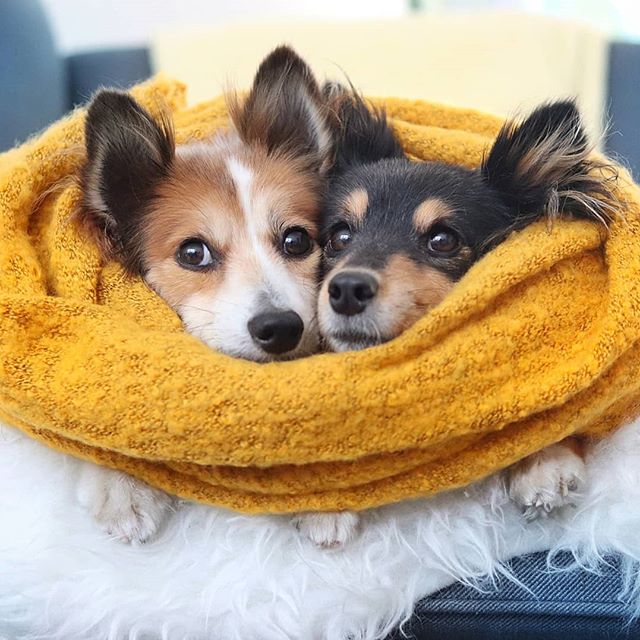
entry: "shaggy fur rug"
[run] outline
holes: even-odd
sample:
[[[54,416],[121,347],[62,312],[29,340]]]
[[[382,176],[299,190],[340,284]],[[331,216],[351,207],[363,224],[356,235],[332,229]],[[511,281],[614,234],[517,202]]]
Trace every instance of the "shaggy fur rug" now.
[[[500,563],[517,554],[543,549],[570,550],[586,568],[595,567],[604,553],[615,551],[623,554],[627,596],[634,607],[638,599],[637,564],[640,554],[640,424],[633,423],[596,447],[589,458],[590,486],[579,507],[561,516],[528,524],[506,499],[501,481],[496,477],[462,491],[379,509],[365,514],[362,536],[343,550],[318,550],[299,535],[287,518],[275,516],[251,517],[194,504],[181,505],[157,540],[136,549],[105,538],[76,501],[77,464],[8,428],[0,428],[0,638],[54,640],[156,640],[304,639],[331,640],[380,638],[409,616],[416,601],[455,580],[473,582],[486,574],[509,573]]]

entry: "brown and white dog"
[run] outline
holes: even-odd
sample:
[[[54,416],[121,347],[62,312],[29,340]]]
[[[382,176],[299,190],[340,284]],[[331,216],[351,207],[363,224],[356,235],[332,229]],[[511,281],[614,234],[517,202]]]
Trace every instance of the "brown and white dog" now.
[[[318,318],[322,337],[332,351],[357,350],[393,339],[440,302],[472,264],[515,231],[542,217],[553,218],[559,215],[586,218],[605,224],[613,209],[610,180],[616,177],[610,168],[593,160],[577,107],[570,100],[542,105],[521,123],[507,122],[478,168],[474,170],[433,162],[410,162],[388,125],[384,113],[370,108],[359,96],[336,85],[326,87],[342,125],[323,208],[323,281],[319,297]],[[511,497],[522,509],[528,520],[574,501],[586,477],[581,442],[569,438],[525,460],[508,471],[508,489]]]
[[[120,261],[130,273],[142,276],[148,285],[179,314],[186,330],[214,349],[234,356],[262,362],[295,358],[315,353],[318,345],[316,310],[320,252],[318,241],[321,190],[332,152],[331,127],[321,92],[308,66],[291,50],[283,46],[273,51],[260,65],[246,100],[229,97],[229,108],[233,127],[209,140],[176,146],[168,118],[158,122],[129,95],[112,91],[99,92],[89,107],[86,123],[87,160],[82,179],[84,199],[80,220],[96,239],[106,258]],[[80,498],[104,529],[124,541],[144,542],[156,532],[173,503],[173,498],[125,474],[86,463],[80,483]],[[329,537],[320,539],[316,528],[306,529],[304,515],[296,517],[296,525],[321,545],[332,544],[342,519],[351,515],[322,515]]]

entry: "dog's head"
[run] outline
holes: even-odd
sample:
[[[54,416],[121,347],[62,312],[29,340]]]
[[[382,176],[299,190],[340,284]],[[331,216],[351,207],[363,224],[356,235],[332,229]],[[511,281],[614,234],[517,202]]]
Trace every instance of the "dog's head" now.
[[[332,350],[353,350],[380,343],[398,335],[441,301],[454,284],[475,261],[510,234],[542,216],[554,216],[562,213],[605,221],[611,196],[605,178],[588,158],[590,147],[574,102],[559,102],[541,106],[520,124],[507,123],[477,170],[437,163],[417,163],[408,161],[381,111],[372,110],[359,96],[338,91],[334,98],[343,128],[336,150],[336,160],[324,204],[323,245],[323,281],[319,298],[319,321],[321,333]]]
[[[315,313],[320,252],[318,244],[319,208],[322,180],[331,152],[331,138],[321,92],[306,64],[291,50],[282,46],[262,61],[247,99],[228,98],[233,127],[210,140],[176,146],[169,119],[156,120],[129,95],[112,91],[98,93],[89,108],[86,123],[87,162],[83,178],[84,206],[82,216],[107,255],[120,261],[131,273],[138,274],[181,316],[187,330],[217,350],[258,361],[295,357],[315,351],[318,337]]]

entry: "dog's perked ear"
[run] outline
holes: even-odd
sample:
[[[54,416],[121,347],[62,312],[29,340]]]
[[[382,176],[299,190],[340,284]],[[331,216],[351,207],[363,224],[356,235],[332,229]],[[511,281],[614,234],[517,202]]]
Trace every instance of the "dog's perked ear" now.
[[[309,163],[319,170],[326,171],[331,157],[333,144],[328,111],[319,86],[310,68],[295,51],[286,46],[280,46],[270,53],[260,64],[248,95],[244,101],[233,95],[227,96],[230,115],[236,129],[245,143],[263,146],[271,153],[287,153],[308,159]]]
[[[334,160],[332,173],[339,174],[351,167],[373,163],[385,159],[405,157],[404,151],[389,125],[384,111],[368,105],[363,98],[354,91],[350,91],[336,83],[328,83],[324,85],[323,92],[337,118],[337,129]]]
[[[509,122],[502,127],[493,146],[482,162],[480,172],[485,182],[498,193],[513,217],[514,227],[522,227],[542,216],[554,217],[561,214],[596,220],[606,224],[611,217],[612,207],[611,180],[615,177],[608,166],[590,158],[592,146],[584,129],[578,109],[573,101],[560,101],[540,106],[520,124]]]
[[[140,272],[142,268],[140,251],[135,242],[141,215],[153,196],[156,186],[166,176],[174,157],[175,149],[173,130],[167,118],[158,122],[128,94],[105,89],[96,95],[89,107],[85,123],[85,139],[87,159],[82,178],[84,222],[92,229],[94,235],[107,254],[117,253],[124,266],[133,272]]]

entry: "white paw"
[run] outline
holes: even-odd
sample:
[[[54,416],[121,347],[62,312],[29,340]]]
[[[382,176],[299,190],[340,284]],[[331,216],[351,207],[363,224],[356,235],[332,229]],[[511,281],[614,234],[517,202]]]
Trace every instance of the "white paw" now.
[[[508,486],[510,498],[522,508],[525,519],[530,520],[549,515],[552,511],[568,505],[575,505],[586,480],[586,467],[582,458],[566,445],[555,444],[527,458],[508,470]]]
[[[125,543],[142,544],[152,538],[158,531],[173,503],[171,496],[121,472],[86,464],[80,479],[79,492],[80,501],[89,511],[100,527],[111,536]]]
[[[341,512],[313,512],[298,514],[292,520],[295,527],[307,538],[317,546],[324,548],[338,548],[344,546],[356,537],[360,519],[357,513],[349,511]]]

